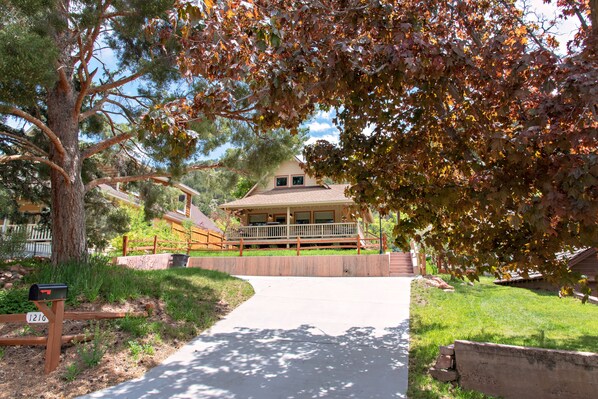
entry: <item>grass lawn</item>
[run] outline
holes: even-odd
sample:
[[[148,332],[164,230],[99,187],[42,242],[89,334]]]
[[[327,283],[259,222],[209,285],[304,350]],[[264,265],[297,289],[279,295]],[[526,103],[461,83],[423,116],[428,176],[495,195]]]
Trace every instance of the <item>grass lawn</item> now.
[[[297,249],[244,249],[243,256],[297,256]],[[318,249],[310,250],[302,248],[299,256],[346,255],[357,255],[357,249]],[[191,251],[189,256],[204,257],[230,257],[239,256],[239,250],[229,251],[216,251]],[[361,250],[361,254],[378,254],[379,250]]]
[[[247,299],[253,294],[253,289],[248,283],[224,273],[196,268],[177,268],[164,270],[142,271],[111,265],[101,259],[95,259],[86,265],[71,263],[55,267],[46,263],[36,264],[31,274],[27,275],[22,285],[9,290],[0,290],[0,314],[9,313],[18,313],[37,310],[33,304],[27,300],[29,285],[35,283],[63,282],[67,284],[69,289],[66,304],[67,309],[83,303],[105,302],[110,303],[121,303],[128,300],[134,300],[144,297],[164,301],[166,313],[180,325],[181,332],[165,331],[166,335],[173,334],[180,338],[191,338],[198,332],[209,327],[217,320],[223,304],[231,310]],[[162,326],[152,326],[158,329]]]
[[[88,264],[69,263],[55,268],[47,263],[28,260],[0,265],[0,273],[5,273],[12,267],[24,267],[28,272],[9,289],[0,289],[0,314],[21,313],[38,310],[28,300],[28,288],[33,283],[63,282],[69,286],[66,310],[148,311],[149,317],[128,317],[116,320],[90,321],[65,321],[65,334],[94,334],[89,342],[63,345],[62,359],[57,370],[46,377],[39,371],[44,369],[33,365],[42,363],[43,347],[0,347],[0,378],[3,391],[12,398],[14,392],[21,392],[23,381],[28,381],[25,397],[44,397],[48,393],[56,397],[76,397],[141,375],[148,369],[156,365],[182,345],[212,325],[227,313],[253,295],[253,289],[249,283],[224,273],[193,268],[178,268],[165,270],[141,271],[110,265],[105,259],[93,258]],[[45,335],[45,325],[7,324],[0,324],[0,336]]]
[[[584,304],[573,298],[560,298],[554,293],[493,285],[493,278],[481,278],[481,282],[471,286],[461,281],[449,281],[449,277],[443,277],[456,288],[454,293],[426,287],[415,279],[412,287],[410,315],[411,327],[409,385],[408,396],[413,399],[424,398],[487,398],[479,393],[462,390],[434,380],[427,374],[427,369],[433,365],[438,354],[438,346],[451,344],[458,339],[516,345],[579,351],[598,352],[598,305]]]

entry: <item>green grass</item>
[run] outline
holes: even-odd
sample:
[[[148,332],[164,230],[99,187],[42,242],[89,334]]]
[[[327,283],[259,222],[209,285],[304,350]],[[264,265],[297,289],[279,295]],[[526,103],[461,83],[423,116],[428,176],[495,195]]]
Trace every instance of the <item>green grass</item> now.
[[[243,256],[297,256],[297,249],[246,249],[243,252]],[[301,249],[300,256],[318,256],[341,255],[357,255],[357,249],[315,249],[313,250]],[[212,251],[191,251],[189,256],[210,257],[230,257],[239,256],[239,251],[221,251],[216,250]],[[361,254],[375,254],[379,253],[378,250],[361,250]]]
[[[491,278],[481,278],[481,282],[471,286],[461,281],[450,281],[445,277],[449,283],[455,287],[455,293],[445,292],[436,288],[425,288],[415,280],[412,286],[411,303],[411,327],[409,385],[408,396],[413,399],[454,398],[487,398],[480,393],[462,390],[457,387],[433,380],[427,373],[438,355],[438,346],[449,344],[459,339],[473,341],[580,351],[598,352],[598,305],[584,304],[573,298],[560,298],[554,293],[493,285]]]
[[[117,327],[129,332],[138,338],[155,332],[165,338],[188,339],[217,322],[223,310],[222,302],[231,309],[239,305],[253,294],[253,289],[248,283],[224,273],[193,268],[178,268],[165,270],[147,271],[134,270],[108,264],[106,259],[92,258],[86,265],[74,262],[55,267],[45,263],[38,264],[33,273],[29,274],[22,285],[9,290],[0,290],[0,313],[20,313],[36,309],[27,299],[27,287],[33,283],[66,283],[69,288],[66,304],[69,308],[85,302],[99,302],[118,303],[144,297],[161,299],[165,305],[166,313],[177,322],[175,327],[158,322],[150,322],[145,320],[125,319],[113,322]]]

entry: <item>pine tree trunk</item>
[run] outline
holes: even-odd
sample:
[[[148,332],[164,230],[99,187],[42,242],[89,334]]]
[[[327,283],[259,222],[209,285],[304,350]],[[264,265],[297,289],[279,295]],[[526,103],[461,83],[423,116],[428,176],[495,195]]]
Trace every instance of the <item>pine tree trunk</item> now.
[[[51,171],[52,250],[51,260],[53,264],[74,260],[83,260],[87,256],[85,222],[84,199],[85,191],[81,176],[82,163],[78,140],[79,129],[75,109],[76,92],[69,85],[66,87],[59,84],[48,94],[48,125],[59,137],[65,149],[64,157],[54,148],[50,149],[50,159],[63,168],[69,177],[68,182],[61,173],[55,170]]]

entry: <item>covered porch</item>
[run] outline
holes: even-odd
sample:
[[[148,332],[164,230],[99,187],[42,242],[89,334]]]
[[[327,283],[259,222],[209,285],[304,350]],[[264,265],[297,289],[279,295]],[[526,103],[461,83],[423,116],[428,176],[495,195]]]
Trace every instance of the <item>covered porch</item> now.
[[[271,222],[264,225],[250,226],[242,226],[232,229],[226,233],[228,240],[237,240],[242,239],[245,241],[271,239],[296,239],[297,237],[304,238],[345,238],[363,236],[361,227],[358,222],[326,223],[302,224],[281,224],[277,222]]]

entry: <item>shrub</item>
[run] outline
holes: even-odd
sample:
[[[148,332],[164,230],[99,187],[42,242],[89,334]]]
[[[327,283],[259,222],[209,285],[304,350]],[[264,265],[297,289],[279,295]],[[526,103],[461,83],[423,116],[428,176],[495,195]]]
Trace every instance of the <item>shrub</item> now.
[[[25,247],[27,238],[27,232],[25,226],[20,226],[11,232],[4,234],[0,234],[0,260],[5,260],[23,257],[25,251]]]

